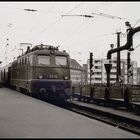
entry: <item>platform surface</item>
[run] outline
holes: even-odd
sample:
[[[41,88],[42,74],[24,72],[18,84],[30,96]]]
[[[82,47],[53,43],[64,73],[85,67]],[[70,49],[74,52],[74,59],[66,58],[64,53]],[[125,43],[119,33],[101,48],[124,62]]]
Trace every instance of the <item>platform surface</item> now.
[[[118,128],[106,124],[75,113],[58,107],[53,105],[34,98],[27,96],[23,94],[10,89],[4,88],[0,88],[0,138],[140,138],[140,136],[131,133]]]

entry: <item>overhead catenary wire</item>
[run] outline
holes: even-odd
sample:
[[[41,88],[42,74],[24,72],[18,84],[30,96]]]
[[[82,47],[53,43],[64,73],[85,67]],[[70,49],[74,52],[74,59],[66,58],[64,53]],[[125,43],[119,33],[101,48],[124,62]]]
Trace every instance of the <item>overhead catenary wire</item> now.
[[[102,41],[107,39],[103,38],[105,39],[102,39],[103,37],[115,35],[117,33],[110,33],[112,34],[108,34],[98,35],[93,38],[99,38],[95,40],[90,42],[83,42],[79,43],[69,44],[71,46],[82,46],[85,45],[83,46],[87,45],[91,45],[95,44],[99,42],[103,42]]]
[[[93,15],[96,15],[105,17],[109,18],[114,19],[127,20],[124,18],[120,17],[107,14],[103,13],[98,13],[92,12]]]
[[[134,49],[138,48],[139,46],[140,48],[140,44],[138,44]]]
[[[65,41],[69,38],[75,33],[79,30],[77,29],[81,29],[83,24],[84,23],[86,22],[84,21],[73,30],[75,31],[72,31],[69,35],[64,38],[66,39],[62,42],[64,43],[64,41]],[[62,17],[65,16],[82,16],[86,18],[95,18],[93,16],[89,15],[61,15]]]
[[[15,10],[19,10],[23,11],[25,9],[20,8],[10,7],[4,6],[0,6],[0,8],[3,8]]]
[[[75,31],[70,32],[70,33],[67,37],[66,35],[64,40],[63,41],[63,45],[64,43],[64,42],[70,38],[71,36],[72,38],[72,34],[73,36],[75,32],[76,33],[80,28],[81,30],[83,23],[86,21],[83,21],[80,25],[78,24],[74,30]]]
[[[91,22],[85,26],[84,27],[80,27],[80,26],[73,31],[72,30],[71,34],[68,35],[65,39],[65,40],[63,40],[63,45],[64,43],[64,42],[65,41],[70,38],[73,34],[77,33],[78,35],[79,31],[80,33],[82,29],[82,31],[86,31],[83,29],[87,29],[87,26],[89,29],[89,24],[92,25],[93,22]],[[70,16],[81,16],[89,18],[95,18],[93,16],[89,15],[67,15]],[[97,10],[99,8],[106,3],[103,2],[101,3],[100,3],[96,6],[93,8]],[[60,15],[63,17],[64,16],[68,16],[66,15]],[[85,23],[85,21],[83,22],[82,23],[81,25],[83,25],[83,23]],[[93,20],[91,19],[91,21],[95,21]],[[80,29],[81,30],[79,30],[79,29]]]
[[[80,16],[90,18],[94,18],[94,16],[88,15],[61,15],[62,17],[67,16]]]
[[[140,19],[138,19],[134,25],[134,28],[140,21]]]
[[[3,7],[0,6],[0,8],[4,8],[10,9],[14,10],[12,9],[17,10],[19,10],[24,11],[22,10],[29,12],[52,12],[61,13],[65,13],[61,11],[45,10],[47,11],[43,10],[39,10],[30,8],[23,8],[25,9],[20,8],[8,7],[3,6]],[[62,20],[62,17],[60,17],[60,18],[56,20],[43,29],[38,33],[30,39],[28,40],[30,40],[41,34],[49,29],[61,20]],[[67,12],[67,14],[79,7],[79,6],[83,4],[83,2],[81,3],[79,3],[70,10]]]
[[[51,13],[61,13],[61,14],[65,12],[53,10],[43,10],[30,8],[20,8],[10,7],[0,6],[0,10],[1,8],[5,8],[11,10],[17,10],[31,12],[36,12],[34,11],[38,12]]]
[[[29,40],[33,39],[34,38],[44,32],[48,30],[49,28],[50,30],[50,27],[54,26],[54,25],[63,19],[63,17],[61,17],[59,18],[50,24],[45,28],[43,29],[37,34],[30,39]],[[77,8],[82,4],[83,4],[83,2],[78,4],[77,5],[66,13],[66,14],[70,14],[69,13]]]
[[[51,4],[53,5],[49,8],[49,10],[45,11],[48,13],[44,14],[47,15],[50,13],[48,12],[46,11],[50,11],[51,8],[52,10],[54,6],[54,4]],[[31,32],[34,28],[35,30],[36,25],[30,29]],[[42,23],[42,20],[39,19],[36,23],[40,24],[38,23],[41,21]],[[40,10],[39,9],[39,11],[40,11]],[[41,9],[41,11],[42,11],[42,10]],[[44,20],[44,17],[43,18]],[[45,19],[46,19],[46,18],[45,17]]]
[[[81,16],[86,17],[93,18],[93,16],[87,15],[88,16],[82,15],[61,15],[64,16]],[[97,37],[102,37],[111,35],[115,35],[117,33],[113,33],[109,34],[105,34],[96,36]],[[88,43],[88,42],[85,44],[92,44],[93,42]],[[72,33],[71,36],[73,33],[72,31]],[[71,37],[70,35],[69,37]],[[67,36],[67,38],[68,38],[68,37]],[[115,44],[114,43],[114,45],[115,45]]]
[[[96,14],[98,13],[93,13],[95,14],[109,18],[113,19],[118,18],[116,19],[123,20],[121,19],[125,20],[126,19],[121,17],[110,15],[109,15],[102,13]],[[61,15],[62,17],[67,16],[81,16],[90,18],[94,18],[96,16],[86,15],[78,15],[74,14],[76,15],[73,14],[71,15]],[[109,3],[110,5],[109,6],[113,5],[111,4],[113,3]],[[73,31],[72,34],[73,36]],[[102,2],[102,4],[103,4],[103,3]],[[98,4],[98,6],[99,6],[99,5]]]

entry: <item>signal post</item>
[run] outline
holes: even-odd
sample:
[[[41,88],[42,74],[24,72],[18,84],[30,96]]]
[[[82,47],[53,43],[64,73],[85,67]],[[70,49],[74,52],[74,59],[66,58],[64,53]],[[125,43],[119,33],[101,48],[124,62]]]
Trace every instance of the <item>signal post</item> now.
[[[89,64],[90,74],[90,97],[93,97],[94,92],[94,88],[92,84],[92,75],[94,74],[92,69],[93,67],[93,53],[91,51],[90,56]]]

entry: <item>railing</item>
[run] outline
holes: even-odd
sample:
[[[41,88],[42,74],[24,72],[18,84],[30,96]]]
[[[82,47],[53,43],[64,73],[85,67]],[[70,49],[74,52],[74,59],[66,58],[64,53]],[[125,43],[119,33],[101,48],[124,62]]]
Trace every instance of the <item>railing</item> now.
[[[140,85],[129,85],[119,84],[115,83],[117,84],[111,84],[110,87],[110,93],[109,98],[110,100],[114,100],[118,99],[122,101],[124,101],[124,105],[127,106],[131,102],[140,102]],[[72,90],[72,92],[83,96],[90,97],[96,99],[102,99],[106,100],[105,96],[106,84],[97,84],[91,85],[87,84],[83,85],[81,84],[79,85],[73,85]]]

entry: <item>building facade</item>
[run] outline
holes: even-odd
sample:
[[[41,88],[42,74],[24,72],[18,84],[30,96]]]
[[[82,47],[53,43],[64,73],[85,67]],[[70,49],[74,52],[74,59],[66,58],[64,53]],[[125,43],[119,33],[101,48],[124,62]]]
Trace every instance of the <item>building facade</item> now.
[[[112,65],[112,67],[110,73],[110,83],[117,83],[117,60],[118,59],[114,58],[110,61],[106,59],[93,59],[93,65],[92,70],[94,74],[92,75],[91,80],[92,78],[91,82],[92,84],[96,83],[105,84],[107,83],[107,76],[105,68],[105,64],[111,63]],[[83,66],[80,65],[76,60],[72,59],[70,61],[70,69],[72,84],[89,84],[90,82],[90,73],[89,64],[89,60],[87,60],[87,64],[83,64]],[[128,72],[127,67],[127,59],[121,59],[120,62],[121,62],[120,66],[121,70],[121,75],[119,78],[119,82],[123,84],[127,84],[128,83],[132,85],[136,85],[139,83],[140,85],[140,72],[138,73],[137,67],[137,63],[136,61],[132,61],[130,62],[131,66]]]
[[[110,73],[110,83],[116,83],[117,79],[117,59],[115,58],[111,59],[113,60],[101,59],[93,59],[93,65],[92,70],[94,74],[93,74],[91,78],[92,78],[91,83],[99,83],[106,84],[107,82],[107,76],[106,72],[105,67],[104,65],[109,63],[113,65],[112,66]],[[119,78],[120,83],[127,84],[129,81],[129,84],[137,85],[137,62],[135,61],[131,61],[131,67],[128,73],[127,66],[127,60],[125,59],[121,59],[121,66],[120,64],[121,70],[121,76]],[[88,67],[87,65],[87,74],[88,72],[87,80],[89,84],[90,81],[90,74],[89,63],[89,59],[87,62]]]
[[[85,83],[85,82],[87,78],[86,77],[86,73],[82,66],[75,60],[74,59],[70,59],[70,74],[71,76],[72,84],[78,84]]]
[[[140,67],[138,67],[137,70],[137,84],[140,85]]]

